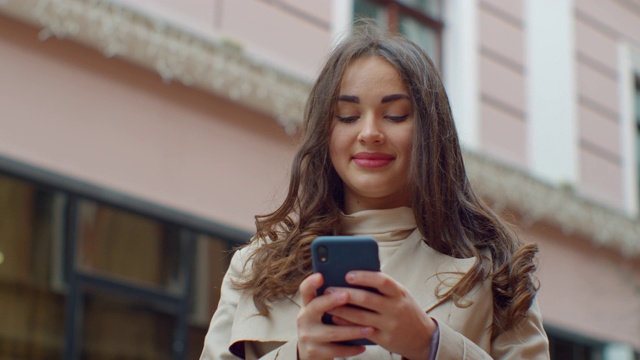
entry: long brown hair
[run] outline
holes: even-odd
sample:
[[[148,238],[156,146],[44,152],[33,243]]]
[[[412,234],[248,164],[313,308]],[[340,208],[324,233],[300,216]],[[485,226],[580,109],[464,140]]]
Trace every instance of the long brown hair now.
[[[257,234],[254,241],[260,243],[251,254],[251,266],[236,286],[251,292],[257,309],[264,315],[268,315],[270,302],[282,296],[295,294],[301,281],[311,273],[310,243],[316,236],[332,234],[338,228],[344,203],[343,184],[329,158],[328,141],[341,79],[346,67],[356,59],[371,56],[381,56],[395,67],[403,79],[413,103],[415,124],[409,180],[413,202],[412,207],[418,228],[427,244],[439,252],[458,258],[476,257],[476,263],[444,297],[463,307],[460,299],[479,283],[491,277],[494,300],[493,336],[516,326],[526,314],[537,291],[533,276],[536,269],[534,257],[538,247],[531,244],[523,245],[505,223],[473,192],[466,174],[460,146],[448,99],[438,72],[427,54],[415,44],[400,36],[382,33],[370,24],[365,24],[337,45],[328,58],[310,93],[306,107],[301,145],[293,161],[288,193],[280,207],[272,213],[256,217]]]

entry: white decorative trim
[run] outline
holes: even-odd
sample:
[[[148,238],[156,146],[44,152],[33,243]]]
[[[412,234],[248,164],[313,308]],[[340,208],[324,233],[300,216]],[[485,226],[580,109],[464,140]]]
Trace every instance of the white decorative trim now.
[[[635,79],[636,75],[640,75],[640,48],[626,42],[620,42],[618,45],[618,82],[620,98],[620,136],[622,140],[622,153],[627,155],[622,158],[623,184],[623,190],[624,206],[629,216],[638,216],[639,202],[638,185],[639,177],[637,165],[636,150],[638,144],[636,144],[636,135],[637,131],[635,114]]]
[[[634,349],[630,345],[621,343],[609,343],[604,346],[602,360],[634,360],[635,358],[634,353]]]
[[[465,146],[474,150],[479,148],[480,138],[479,121],[480,117],[479,92],[478,28],[478,0],[447,0],[444,4],[445,27],[443,33],[444,50],[443,55],[443,81],[447,90],[461,143]]]
[[[526,21],[527,65],[528,72],[527,77],[528,110],[530,169],[536,175],[555,183],[576,186],[579,172],[578,149],[579,149],[576,98],[577,100],[575,58],[574,7],[573,0],[542,1],[538,0],[528,0],[525,4],[527,17]]]
[[[332,46],[334,46],[347,34],[351,31],[354,16],[353,11],[354,3],[353,5],[353,0],[333,0],[332,5],[332,17],[331,26]]]
[[[103,0],[6,0],[0,3],[0,14],[6,14],[43,28],[40,36],[44,40],[50,36],[67,37],[102,51],[107,57],[118,56],[158,72],[166,81],[179,81],[189,86],[195,86],[227,99],[272,116],[290,131],[294,131],[300,123],[310,84],[254,60],[240,50],[220,40],[200,38],[164,22],[150,18],[119,5]],[[568,190],[543,183],[526,174],[469,151],[465,151],[465,160],[470,179],[479,195],[491,200],[498,209],[502,207],[517,210],[524,218],[524,225],[545,221],[559,227],[567,235],[580,234],[592,240],[594,244],[616,250],[626,257],[640,257],[640,222],[625,215],[588,201]]]

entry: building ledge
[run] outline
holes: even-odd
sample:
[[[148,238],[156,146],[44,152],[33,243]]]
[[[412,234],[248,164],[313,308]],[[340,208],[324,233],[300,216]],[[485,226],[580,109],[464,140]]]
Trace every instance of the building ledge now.
[[[567,236],[580,235],[589,239],[595,246],[609,248],[618,252],[625,258],[640,258],[640,222],[621,212],[591,201],[575,193],[572,189],[555,186],[535,178],[524,172],[500,163],[493,159],[476,153],[465,151],[464,155],[466,168],[475,190],[479,195],[490,200],[496,210],[512,209],[520,213],[523,228],[538,222],[550,223],[556,226]]]
[[[206,38],[184,30],[162,19],[154,18],[118,3],[104,0],[0,0],[0,14],[4,14],[41,28],[39,38],[44,41],[52,36],[61,39],[67,38],[98,50],[108,57],[117,56],[158,73],[165,82],[178,81],[187,86],[196,87],[271,116],[278,120],[289,133],[294,133],[300,121],[310,84],[247,55],[234,43],[225,39]]]
[[[117,56],[156,72],[167,82],[174,81],[198,88],[273,117],[290,133],[294,133],[300,124],[310,84],[249,56],[238,47],[222,39],[205,38],[189,32],[160,19],[156,19],[113,2],[102,0],[0,0],[0,13],[13,17],[41,28],[40,37],[43,41],[52,36],[71,39],[101,51],[107,57]],[[640,258],[640,222],[621,213],[584,199],[570,190],[553,186],[477,153],[465,151],[465,160],[470,179],[479,195],[488,199],[498,208],[514,209],[522,215],[525,226],[538,222],[546,222],[559,227],[567,236],[579,234],[589,239],[597,246],[613,249],[628,258]]]

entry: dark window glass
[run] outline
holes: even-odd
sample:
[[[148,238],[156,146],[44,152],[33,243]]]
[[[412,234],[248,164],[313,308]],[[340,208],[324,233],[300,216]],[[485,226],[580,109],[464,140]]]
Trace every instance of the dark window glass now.
[[[360,18],[375,19],[378,25],[382,27],[388,27],[388,14],[385,7],[376,3],[370,1],[364,0],[354,0],[354,13],[356,20]]]
[[[220,295],[220,287],[222,280],[230,261],[232,254],[228,242],[222,240],[208,235],[201,234],[196,236],[195,267],[194,272],[193,301],[191,315],[191,320],[193,324],[199,324],[203,326],[208,326],[210,319],[217,306]]]
[[[80,270],[87,273],[109,277],[121,281],[168,291],[172,293],[180,293],[183,283],[180,277],[180,259],[183,239],[180,228],[154,219],[83,199],[79,204],[78,243],[77,262]]]
[[[406,15],[400,15],[399,24],[399,31],[408,38],[410,39],[427,51],[431,56],[435,56],[433,60],[437,62],[439,58],[435,58],[438,54],[437,48],[438,48],[439,35],[436,30],[425,25],[413,17]]]
[[[161,360],[171,360],[175,317],[157,310],[150,304],[130,299],[102,293],[86,295],[83,318],[84,326],[82,333],[82,341],[81,358],[88,360],[114,359]]]
[[[196,244],[193,295],[192,299],[190,323],[187,348],[187,354],[189,359],[198,359],[202,350],[204,340],[210,321],[219,301],[220,295],[220,287],[222,280],[230,261],[232,253],[229,243],[221,239],[203,234],[196,235]]]
[[[441,1],[437,0],[401,0],[397,2],[405,4],[418,10],[436,19],[441,18]]]
[[[64,303],[62,275],[62,249],[63,215],[66,198],[60,193],[40,188],[30,183],[0,174],[0,305],[0,359],[58,359],[62,357],[64,340]]]
[[[603,356],[603,348],[604,344],[596,341],[577,336],[576,336],[551,330],[548,332],[551,360],[602,360]]]

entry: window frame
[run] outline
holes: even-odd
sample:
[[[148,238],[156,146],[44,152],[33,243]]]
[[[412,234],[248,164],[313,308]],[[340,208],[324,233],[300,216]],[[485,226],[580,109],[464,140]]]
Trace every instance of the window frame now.
[[[204,326],[193,310],[194,294],[193,289],[196,273],[195,264],[190,260],[195,259],[196,236],[205,235],[226,242],[227,249],[231,250],[249,240],[253,234],[245,231],[146,201],[135,197],[72,178],[38,167],[8,158],[0,155],[0,175],[30,183],[39,188],[58,193],[63,198],[62,211],[63,222],[60,243],[55,245],[52,256],[58,258],[52,265],[62,266],[51,281],[52,290],[64,294],[65,299],[63,359],[77,359],[80,355],[80,345],[82,341],[84,308],[87,295],[110,293],[125,298],[144,302],[162,309],[164,313],[175,317],[173,353],[169,356],[173,359],[186,359],[188,326]],[[166,290],[158,290],[141,285],[120,281],[115,278],[88,273],[77,267],[77,256],[79,203],[87,200],[116,209],[139,215],[180,228],[183,238],[184,250],[181,255],[181,274],[185,281],[179,294],[173,294]]]
[[[427,13],[418,8],[407,4],[400,0],[363,0],[368,2],[385,8],[387,13],[387,18],[388,30],[394,34],[399,33],[399,20],[401,15],[409,16],[432,30],[436,33],[436,49],[437,57],[433,59],[440,70],[443,59],[443,35],[444,23],[441,19],[443,18],[443,1],[439,0],[432,0],[439,3],[440,15],[440,19],[435,18]],[[354,17],[358,14],[353,13]]]

